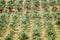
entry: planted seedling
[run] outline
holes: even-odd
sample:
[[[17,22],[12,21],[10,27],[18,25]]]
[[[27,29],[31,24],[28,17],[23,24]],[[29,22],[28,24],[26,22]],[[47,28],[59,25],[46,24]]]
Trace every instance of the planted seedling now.
[[[38,11],[39,9],[37,7],[33,6],[32,9],[32,11]]]
[[[57,5],[60,5],[60,0],[57,0]]]
[[[34,29],[33,38],[33,40],[40,40],[40,35],[38,29]]]
[[[5,1],[4,0],[0,0],[0,12],[2,12],[5,5]]]
[[[37,7],[40,5],[39,0],[33,0],[33,4]]]
[[[6,21],[10,18],[7,17],[9,16],[8,13],[9,12],[3,11],[1,16],[1,20],[6,24],[10,21]]]
[[[54,33],[52,27],[53,29],[53,25],[51,24],[52,22],[50,20],[45,23],[47,27],[47,28],[48,40],[54,40]]]
[[[4,25],[4,24],[1,20],[0,22],[0,31],[3,29]]]
[[[22,25],[23,29],[27,29],[28,28],[29,20],[28,14],[25,14],[22,18]]]
[[[43,8],[49,8],[47,7],[48,5],[47,1],[42,1],[42,4],[41,4]]]
[[[31,0],[26,0],[25,2],[25,6],[27,9],[31,9]]]
[[[32,40],[40,40],[40,36],[38,28],[37,29],[35,25],[34,29],[33,38]]]
[[[49,1],[51,6],[55,5],[56,4],[56,0],[51,0]]]
[[[49,6],[48,8],[48,2],[43,0],[41,4],[42,8],[44,8],[45,11],[48,11]]]
[[[39,18],[39,13],[36,11],[33,12],[33,17],[35,18]]]
[[[20,34],[19,35],[19,39],[22,40],[28,40],[29,37],[28,36],[26,32],[22,30]]]
[[[10,25],[13,29],[16,25],[17,21],[17,19],[19,15],[20,14],[16,13],[12,16],[12,19]]]
[[[55,39],[53,30],[52,29],[50,30],[49,28],[48,33],[48,40],[54,40]]]
[[[46,20],[50,20],[52,18],[50,13],[48,12],[46,12],[43,16]]]
[[[34,21],[34,25],[36,26],[36,24],[38,28],[40,26],[40,22],[39,18],[36,18]]]
[[[34,30],[33,36],[40,36],[39,33],[38,29],[36,27]]]
[[[48,32],[48,36],[53,35],[54,35],[54,34],[52,29],[49,29]]]
[[[38,21],[40,20],[35,20],[34,22],[34,26],[33,35],[33,39],[31,40],[41,40],[40,37],[40,29],[39,31],[40,27],[38,26],[40,26]]]
[[[25,24],[26,24],[28,19],[26,19],[28,18],[24,16],[23,19],[22,23]]]
[[[55,24],[60,26],[60,20],[57,20],[56,22],[57,23]]]
[[[51,20],[49,20],[46,22],[45,23],[47,27],[48,28],[52,28],[54,26],[50,23],[52,23]]]
[[[50,29],[46,32],[48,32],[48,40],[54,40],[55,38],[54,37],[54,33],[52,29]]]
[[[41,40],[38,36],[34,36],[32,40]]]
[[[8,17],[4,14],[2,15],[1,16],[1,20],[6,23],[6,18]]]
[[[12,35],[10,34],[8,34],[5,39],[6,40],[12,40]]]
[[[29,20],[28,14],[26,14],[21,18],[23,19],[22,22],[23,24],[27,24],[28,20],[29,22],[28,18]]]
[[[26,24],[22,24],[22,27],[20,27],[24,30],[27,30],[28,29],[28,25]]]
[[[6,5],[7,8],[12,8],[13,4],[13,0],[12,0],[8,1],[8,3]]]
[[[0,28],[2,28],[6,25],[3,24],[6,24],[6,16],[7,15],[3,14],[1,15],[0,16]]]
[[[6,6],[9,10],[11,13],[13,8],[14,2],[15,1],[11,0],[7,2],[9,3],[6,4]]]
[[[54,36],[52,35],[51,34],[48,38],[48,40],[55,40]]]
[[[57,11],[57,7],[55,5],[52,7],[52,11],[55,11],[53,12]]]
[[[55,15],[56,19],[59,20],[60,20],[60,12],[57,12]]]
[[[15,22],[11,22],[10,26],[13,28],[17,25],[16,24]]]
[[[41,0],[44,1],[48,1],[46,0]]]
[[[57,12],[55,15],[56,21],[56,25],[60,26],[60,12]]]
[[[21,3],[24,1],[20,0],[16,0],[15,6],[19,12],[22,8],[23,4]]]

